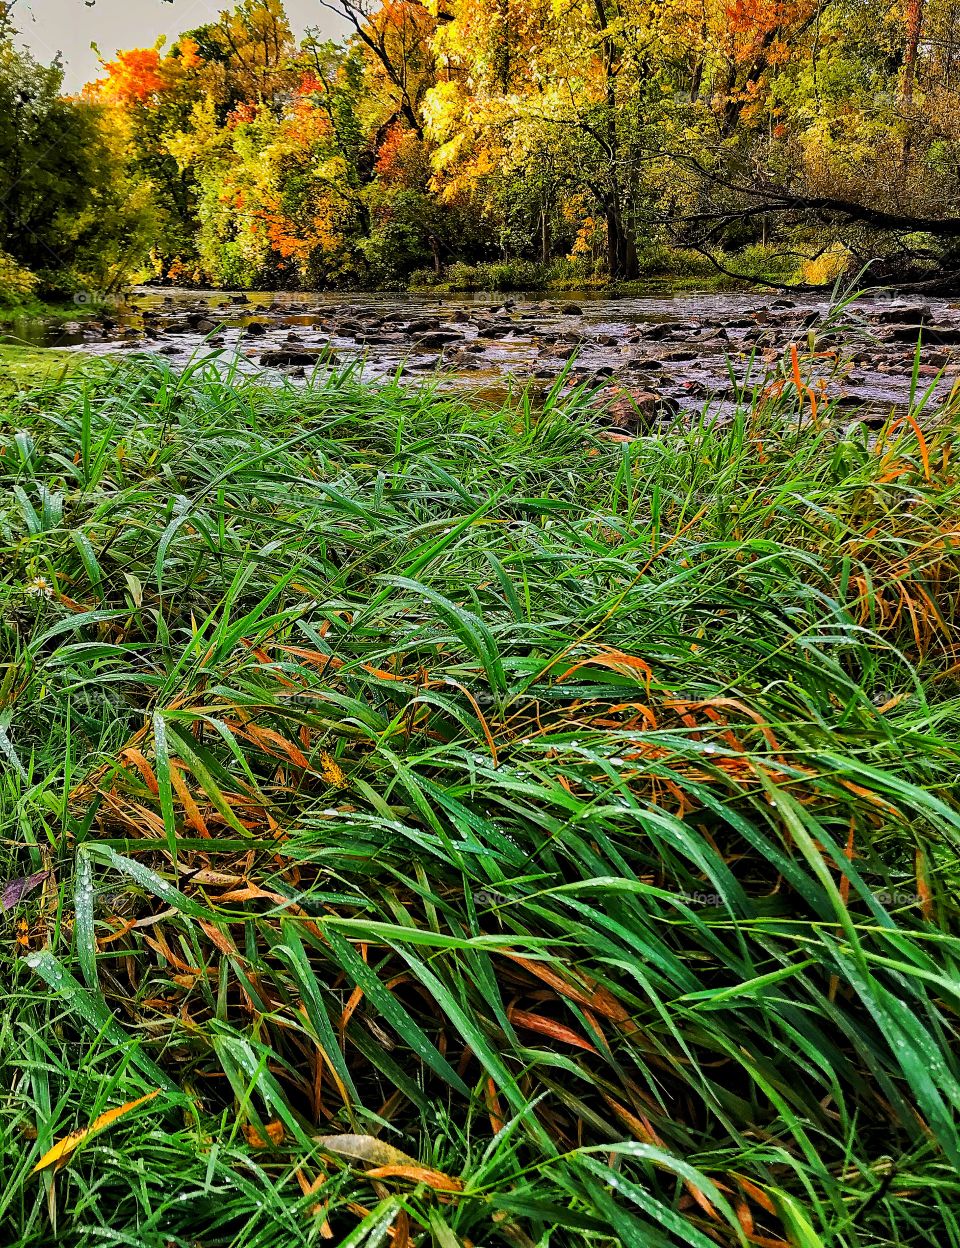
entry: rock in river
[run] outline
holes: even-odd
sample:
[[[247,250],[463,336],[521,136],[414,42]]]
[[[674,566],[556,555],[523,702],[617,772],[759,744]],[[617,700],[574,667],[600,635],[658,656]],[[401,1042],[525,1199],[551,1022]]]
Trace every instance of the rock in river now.
[[[260,354],[260,363],[269,367],[312,364],[316,362],[320,354],[319,350],[306,350],[302,348],[287,347],[268,350]]]
[[[426,349],[442,347],[450,343],[462,341],[463,335],[456,331],[448,331],[439,330],[418,335],[414,343],[416,349]]]

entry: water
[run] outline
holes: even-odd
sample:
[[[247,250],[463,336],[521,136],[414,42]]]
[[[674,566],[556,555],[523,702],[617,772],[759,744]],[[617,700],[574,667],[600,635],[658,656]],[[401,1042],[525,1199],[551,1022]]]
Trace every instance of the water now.
[[[297,379],[310,375],[321,351],[332,352],[340,362],[358,361],[368,377],[444,375],[446,384],[497,393],[523,384],[547,389],[561,376],[654,396],[666,411],[693,411],[706,404],[728,408],[742,387],[760,389],[782,367],[792,342],[804,350],[812,322],[821,322],[829,310],[826,298],[733,292],[690,292],[616,298],[589,292],[541,295],[255,292],[241,293],[140,288],[105,317],[79,314],[75,321],[22,320],[7,328],[0,341],[62,347],[98,355],[143,350],[161,353],[177,366],[205,356],[252,371],[264,366]],[[923,317],[941,331],[923,351],[920,381],[946,395],[960,372],[960,313],[948,300],[865,297],[846,318],[840,337],[817,344],[825,353],[815,364],[814,379],[849,412],[883,415],[908,401],[917,327]],[[415,327],[429,320],[434,328]]]

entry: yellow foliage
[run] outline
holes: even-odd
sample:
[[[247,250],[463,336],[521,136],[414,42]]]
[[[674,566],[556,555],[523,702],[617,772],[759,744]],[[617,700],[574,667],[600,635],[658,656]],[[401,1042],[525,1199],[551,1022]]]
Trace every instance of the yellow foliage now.
[[[102,1113],[88,1126],[64,1137],[51,1147],[34,1166],[31,1173],[36,1173],[53,1165],[58,1169],[62,1168],[79,1145],[96,1133],[105,1129],[133,1110],[152,1100],[159,1095],[160,1089],[156,1089],[148,1094]]]
[[[30,297],[36,290],[38,279],[30,272],[21,266],[10,256],[4,252],[0,251],[0,304],[6,298],[12,302],[16,302]]]
[[[834,243],[818,256],[804,262],[801,269],[803,280],[811,284],[824,284],[840,277],[848,270],[853,259],[852,255],[842,244]]]

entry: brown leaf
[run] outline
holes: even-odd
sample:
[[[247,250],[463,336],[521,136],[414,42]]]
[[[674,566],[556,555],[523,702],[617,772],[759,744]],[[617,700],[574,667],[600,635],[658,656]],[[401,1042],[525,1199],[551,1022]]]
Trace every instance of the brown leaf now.
[[[325,1150],[339,1156],[377,1166],[401,1166],[419,1169],[420,1166],[416,1159],[371,1135],[342,1134],[314,1136],[315,1141]]]
[[[406,1179],[414,1183],[424,1183],[438,1190],[455,1192],[463,1190],[462,1180],[456,1177],[447,1175],[442,1172],[418,1165],[383,1165],[367,1172],[367,1177],[379,1179],[393,1177]]]

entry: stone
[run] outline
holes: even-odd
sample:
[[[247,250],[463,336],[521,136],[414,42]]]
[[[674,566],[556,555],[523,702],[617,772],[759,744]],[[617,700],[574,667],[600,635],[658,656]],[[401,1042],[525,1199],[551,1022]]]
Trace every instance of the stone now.
[[[305,350],[301,348],[278,348],[262,352],[260,356],[260,363],[268,367],[276,367],[292,365],[314,364],[319,356],[319,350]]]
[[[679,414],[679,408],[675,400],[652,391],[637,389],[615,388],[608,391],[601,401],[601,412],[606,422],[618,428],[632,428],[646,424],[659,417]]]
[[[920,326],[927,323],[931,315],[931,309],[924,305],[914,305],[883,308],[869,313],[871,319],[879,324],[888,324]]]
[[[669,323],[660,323],[643,326],[640,331],[643,338],[652,341],[657,341],[662,340],[670,336],[675,326]]]
[[[424,333],[417,337],[414,344],[416,349],[441,347],[454,342],[461,342],[463,338],[462,334],[456,331],[449,331],[438,330]]]
[[[925,344],[948,345],[955,345],[960,344],[960,326],[932,325],[928,324],[921,327],[910,325],[895,326],[888,335],[889,339],[896,342],[904,342],[915,343],[919,336]]]

